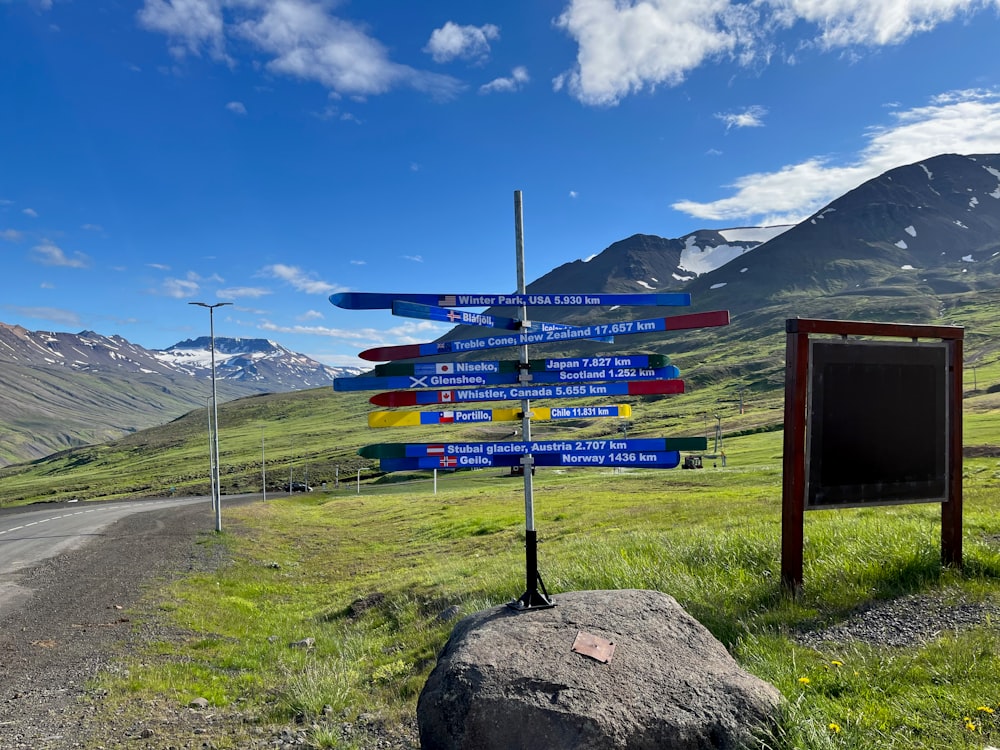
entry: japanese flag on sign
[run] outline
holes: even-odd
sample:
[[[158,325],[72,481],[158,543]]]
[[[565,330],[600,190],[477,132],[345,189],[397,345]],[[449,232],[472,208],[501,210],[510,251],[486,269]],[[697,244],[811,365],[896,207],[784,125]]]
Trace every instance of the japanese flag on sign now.
[[[441,374],[450,374],[454,372],[454,363],[419,363],[414,365],[414,375]]]

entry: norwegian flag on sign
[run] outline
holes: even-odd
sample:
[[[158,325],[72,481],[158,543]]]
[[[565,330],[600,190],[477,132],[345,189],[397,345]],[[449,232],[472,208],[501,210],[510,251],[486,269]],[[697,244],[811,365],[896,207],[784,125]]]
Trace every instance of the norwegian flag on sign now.
[[[447,468],[451,468],[457,466],[457,458],[453,456],[443,456],[439,462],[441,467]]]

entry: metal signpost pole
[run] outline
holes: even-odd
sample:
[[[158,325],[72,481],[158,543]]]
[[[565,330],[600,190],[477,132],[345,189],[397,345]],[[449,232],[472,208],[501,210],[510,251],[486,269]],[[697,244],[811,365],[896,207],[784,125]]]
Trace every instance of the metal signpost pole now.
[[[523,469],[525,502],[525,517],[526,589],[524,594],[517,600],[509,604],[512,608],[520,610],[546,608],[554,606],[546,592],[537,568],[537,534],[534,522],[533,495],[533,473],[534,463],[532,454],[527,454],[520,460]],[[515,191],[514,198],[517,286],[517,294],[526,295],[522,200],[521,191]],[[522,418],[522,441],[531,442],[531,423],[530,400],[524,398],[521,402]],[[519,366],[520,380],[525,383],[530,375],[528,349],[527,345],[521,347]],[[527,307],[522,306],[519,317],[523,325],[528,322]],[[541,583],[542,593],[538,590]]]
[[[261,430],[262,462],[262,502],[266,502],[266,474],[265,453],[264,432],[264,428],[262,425]]]
[[[221,486],[219,472],[219,454],[217,394],[215,356],[214,317],[214,309],[219,307],[234,304],[229,302],[210,304],[199,302],[191,302],[190,304],[207,308],[210,314],[210,339],[211,363],[212,403],[214,422],[214,433],[211,438],[213,480],[214,484],[213,495],[213,502],[215,513],[215,532],[222,532],[221,517]]]

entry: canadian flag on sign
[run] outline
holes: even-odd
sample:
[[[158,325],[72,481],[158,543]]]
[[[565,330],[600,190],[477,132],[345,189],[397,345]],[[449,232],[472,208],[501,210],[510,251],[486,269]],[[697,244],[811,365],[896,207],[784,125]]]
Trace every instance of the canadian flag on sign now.
[[[444,403],[451,403],[453,400],[453,391],[448,390],[439,392],[438,397],[439,402]]]

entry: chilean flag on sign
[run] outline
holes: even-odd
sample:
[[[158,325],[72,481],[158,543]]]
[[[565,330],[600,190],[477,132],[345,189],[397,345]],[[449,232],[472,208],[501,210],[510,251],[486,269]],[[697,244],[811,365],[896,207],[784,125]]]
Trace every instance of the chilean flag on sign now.
[[[440,413],[440,417],[439,419],[440,423],[454,423],[454,411],[445,411]]]

